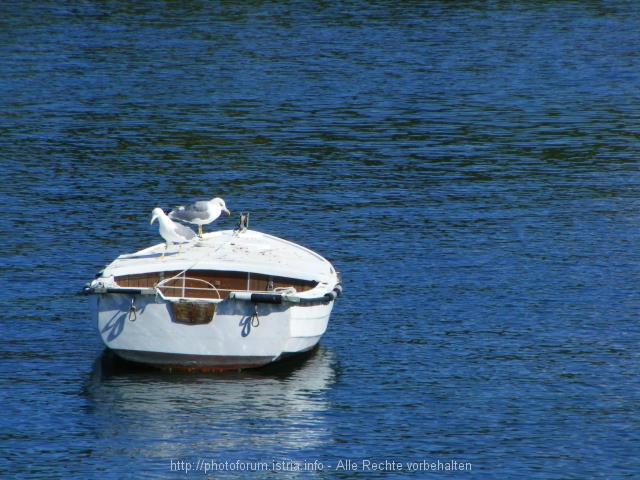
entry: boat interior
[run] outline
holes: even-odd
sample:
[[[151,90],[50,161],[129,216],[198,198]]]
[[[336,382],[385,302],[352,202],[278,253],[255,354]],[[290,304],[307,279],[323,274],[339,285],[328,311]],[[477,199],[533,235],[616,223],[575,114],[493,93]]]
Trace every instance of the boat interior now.
[[[120,276],[115,278],[116,283],[122,288],[153,288],[160,292],[165,300],[169,300],[172,311],[174,321],[192,325],[211,323],[216,310],[216,301],[226,299],[231,291],[272,292],[293,288],[298,292],[310,290],[316,286],[318,282],[245,272],[201,270],[191,270],[187,271],[166,271]]]
[[[122,288],[158,288],[165,296],[170,297],[211,299],[226,299],[231,291],[271,292],[286,289],[293,288],[298,292],[304,292],[317,286],[317,282],[297,279],[245,272],[202,270],[190,270],[186,271],[165,271],[119,276],[115,278],[116,283]]]

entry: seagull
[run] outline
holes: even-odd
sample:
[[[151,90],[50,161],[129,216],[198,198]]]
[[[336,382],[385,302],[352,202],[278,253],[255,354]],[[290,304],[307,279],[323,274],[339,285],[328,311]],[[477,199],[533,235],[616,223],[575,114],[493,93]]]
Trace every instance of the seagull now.
[[[164,251],[159,259],[163,259],[168,249],[170,243],[175,244],[179,244],[188,242],[192,240],[196,237],[196,233],[190,228],[178,223],[173,222],[164,212],[162,209],[158,207],[153,209],[150,224],[151,224],[157,219],[159,222],[159,233],[166,242]]]
[[[202,225],[211,223],[219,217],[223,211],[230,215],[231,213],[227,208],[223,199],[217,197],[207,201],[199,201],[183,206],[178,206],[169,212],[169,219],[177,220],[198,225],[198,234],[201,238],[203,234]]]

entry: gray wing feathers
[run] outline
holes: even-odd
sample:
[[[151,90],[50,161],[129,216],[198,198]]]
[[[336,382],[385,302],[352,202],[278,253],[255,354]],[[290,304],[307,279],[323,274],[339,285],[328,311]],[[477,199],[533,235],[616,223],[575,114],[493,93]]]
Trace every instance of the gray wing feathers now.
[[[170,212],[169,214],[169,218],[186,221],[190,221],[196,219],[206,219],[208,216],[208,205],[206,201],[198,201],[190,205],[178,207]]]
[[[183,237],[187,238],[188,240],[192,239],[196,237],[196,233],[193,230],[186,226],[181,224],[175,224],[176,226],[176,233]]]

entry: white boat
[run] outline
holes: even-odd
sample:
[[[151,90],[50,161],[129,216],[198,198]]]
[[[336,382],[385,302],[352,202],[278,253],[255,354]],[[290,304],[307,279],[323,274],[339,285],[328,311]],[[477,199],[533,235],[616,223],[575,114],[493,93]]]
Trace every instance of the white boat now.
[[[227,370],[262,366],[291,354],[306,352],[315,347],[326,330],[335,299],[341,292],[340,276],[328,260],[307,248],[274,236],[248,229],[245,216],[237,229],[206,233],[197,242],[184,246],[162,257],[166,244],[161,243],[131,254],[120,255],[101,272],[84,290],[91,295],[92,310],[103,342],[119,356],[127,360],[170,369],[195,370]]]

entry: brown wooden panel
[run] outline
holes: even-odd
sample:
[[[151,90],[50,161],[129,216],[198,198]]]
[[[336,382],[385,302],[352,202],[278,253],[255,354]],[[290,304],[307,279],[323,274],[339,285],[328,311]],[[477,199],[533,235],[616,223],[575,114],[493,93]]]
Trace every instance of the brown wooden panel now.
[[[241,272],[201,270],[191,270],[186,272],[186,276],[203,280],[213,285],[219,292],[221,298],[226,298],[228,291],[242,291],[246,290],[257,291],[269,291],[269,287],[276,288],[284,288],[293,287],[299,292],[306,291],[316,286],[317,282],[289,278]],[[175,276],[182,272],[172,271],[156,272],[144,274],[138,274],[116,277],[116,283],[122,287],[131,288],[153,288],[161,281]],[[215,291],[195,290],[201,288],[208,289],[204,283],[187,279],[185,283],[186,291],[188,297],[202,296],[204,298],[217,298]],[[171,287],[182,288],[184,278],[178,277],[164,284],[172,291]],[[182,296],[176,294],[170,296]],[[164,292],[169,295],[168,291]]]
[[[172,310],[174,321],[183,323],[194,324],[206,324],[211,322],[215,312],[216,304],[210,303],[180,302],[175,303],[171,303]]]

